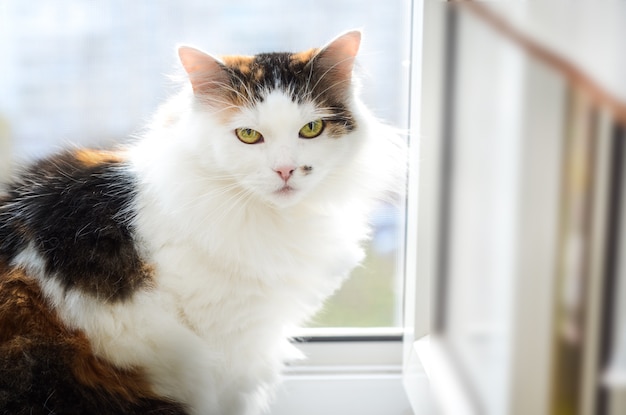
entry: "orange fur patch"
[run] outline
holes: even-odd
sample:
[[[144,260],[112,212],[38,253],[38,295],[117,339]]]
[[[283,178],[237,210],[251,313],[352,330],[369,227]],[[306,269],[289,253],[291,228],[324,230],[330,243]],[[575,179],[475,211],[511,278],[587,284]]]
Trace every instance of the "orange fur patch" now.
[[[301,52],[292,54],[291,57],[291,62],[294,63],[308,63],[319,51],[319,49],[315,48],[314,48]]]
[[[254,57],[250,56],[236,55],[231,55],[229,56],[223,56],[222,60],[226,66],[238,69],[242,74],[247,75],[251,73],[251,69],[254,61]]]
[[[99,150],[85,149],[79,149],[74,152],[76,159],[86,167],[93,167],[101,165],[107,163],[116,163],[124,161],[124,159],[121,154],[116,152],[110,151]]]

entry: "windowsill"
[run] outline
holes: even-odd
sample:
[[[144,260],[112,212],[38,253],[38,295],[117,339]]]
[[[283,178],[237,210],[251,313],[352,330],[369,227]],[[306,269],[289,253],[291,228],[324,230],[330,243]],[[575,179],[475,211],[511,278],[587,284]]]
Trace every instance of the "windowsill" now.
[[[294,345],[303,353],[306,359],[289,364],[285,372],[289,375],[296,374],[308,374],[316,372],[344,374],[349,373],[400,373],[402,368],[402,340],[401,329],[325,329],[302,329],[297,335]]]
[[[337,341],[307,341],[295,344],[307,356],[306,360],[289,365],[282,376],[284,380],[271,411],[270,415],[320,415],[350,414],[369,415],[431,415],[438,414],[471,415],[476,414],[472,401],[462,385],[441,339],[434,336],[427,336],[415,342],[411,348],[405,368],[402,362],[402,342],[387,340],[355,340],[361,333],[337,331],[343,337],[355,337]],[[305,338],[318,334],[325,338],[331,337],[333,329],[308,329]]]
[[[348,414],[371,415],[409,415],[413,413],[402,384],[402,345],[400,329],[371,329],[362,330],[304,329],[298,336],[308,340],[294,343],[305,355],[308,359],[290,364],[283,373],[283,381],[271,410],[271,415],[291,415],[296,413],[300,415],[340,415]],[[420,415],[429,413],[419,411]]]
[[[326,327],[322,328],[301,328],[293,333],[293,337],[297,340],[303,340],[307,342],[312,341],[348,341],[373,340],[396,341],[401,341],[403,334],[403,328],[399,327],[371,327],[367,328],[349,327]]]
[[[402,376],[398,370],[396,373],[380,374],[365,373],[357,374],[339,374],[335,373],[307,375],[303,374],[293,375],[286,375],[270,414],[275,415],[343,415],[348,414],[371,415],[408,415],[413,414],[402,385]]]

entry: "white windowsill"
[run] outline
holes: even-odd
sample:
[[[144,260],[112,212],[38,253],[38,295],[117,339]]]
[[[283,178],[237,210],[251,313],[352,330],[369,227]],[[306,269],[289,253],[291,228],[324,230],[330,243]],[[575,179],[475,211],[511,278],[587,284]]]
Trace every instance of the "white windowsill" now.
[[[297,347],[307,356],[306,360],[290,364],[284,372],[283,381],[271,410],[270,415],[344,415],[348,414],[371,415],[409,415],[413,414],[402,383],[402,341],[367,341],[345,340],[352,334],[356,338],[364,333],[355,332],[349,333],[344,330],[337,331],[344,341],[329,341],[296,343]],[[311,331],[307,329],[306,338],[316,332],[325,338],[332,337],[332,330],[315,330]],[[392,335],[391,330],[377,335]],[[393,335],[400,332],[394,329]]]
[[[275,402],[270,413],[272,415],[349,415],[353,414],[366,415],[409,415],[413,413],[402,386],[402,379],[401,372],[393,374],[359,374],[343,375],[337,374],[315,375],[286,375],[284,382],[279,391]]]
[[[394,367],[400,371],[402,363],[402,330],[397,328],[353,329],[347,328],[333,329],[323,328],[325,329],[303,329],[294,337],[306,339],[314,339],[311,341],[297,342],[293,344],[306,356],[305,360],[295,362],[288,367],[289,373],[307,368],[334,368],[341,367],[346,368],[369,367]]]

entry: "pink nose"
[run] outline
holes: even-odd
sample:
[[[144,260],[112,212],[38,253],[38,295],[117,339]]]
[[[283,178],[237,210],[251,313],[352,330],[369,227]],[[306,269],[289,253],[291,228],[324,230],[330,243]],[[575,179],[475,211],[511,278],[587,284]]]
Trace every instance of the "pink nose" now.
[[[276,168],[275,171],[285,182],[289,180],[295,170],[295,167],[291,166],[283,166]]]

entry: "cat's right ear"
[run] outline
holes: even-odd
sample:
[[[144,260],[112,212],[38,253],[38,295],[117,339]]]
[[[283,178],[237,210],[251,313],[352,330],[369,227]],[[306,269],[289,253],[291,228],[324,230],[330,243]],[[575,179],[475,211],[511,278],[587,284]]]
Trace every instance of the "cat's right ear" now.
[[[190,80],[193,90],[196,95],[205,95],[221,89],[228,80],[228,76],[224,69],[223,64],[216,58],[197,49],[186,46],[182,46],[178,48],[178,54],[181,62]]]

